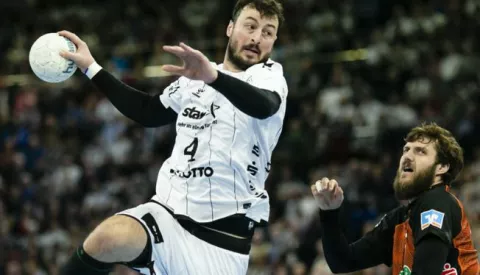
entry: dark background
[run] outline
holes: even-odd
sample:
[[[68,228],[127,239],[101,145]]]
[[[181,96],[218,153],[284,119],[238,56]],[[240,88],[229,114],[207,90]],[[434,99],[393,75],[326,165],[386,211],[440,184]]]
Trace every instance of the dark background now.
[[[479,48],[480,2],[473,0],[396,1],[364,0],[346,1],[284,0],[287,21],[280,33],[272,58],[282,63],[289,86],[288,108],[283,133],[273,156],[271,174],[266,184],[271,196],[272,213],[270,227],[256,233],[251,255],[250,274],[330,274],[321,251],[317,208],[310,194],[309,185],[324,176],[336,178],[346,193],[345,212],[342,217],[349,239],[353,241],[374,225],[383,214],[399,204],[393,197],[392,184],[405,134],[412,127],[423,121],[434,121],[453,132],[465,150],[466,167],[459,180],[463,187],[453,190],[464,203],[478,249],[480,245],[480,148],[477,143],[480,130]],[[234,2],[222,0],[186,1],[106,1],[78,0],[64,1],[16,0],[0,2],[0,274],[58,274],[58,268],[96,225],[111,214],[144,202],[153,194],[158,169],[170,152],[174,136],[174,128],[170,126],[146,130],[125,118],[78,72],[66,82],[54,85],[41,82],[33,75],[28,63],[28,52],[35,39],[46,33],[66,29],[76,33],[87,42],[98,63],[132,86],[150,93],[158,92],[176,78],[161,75],[155,66],[179,61],[161,50],[161,45],[185,42],[205,53],[213,62],[222,62],[227,41],[225,32]],[[387,268],[379,267],[358,274],[390,274]],[[115,274],[136,274],[120,266]]]

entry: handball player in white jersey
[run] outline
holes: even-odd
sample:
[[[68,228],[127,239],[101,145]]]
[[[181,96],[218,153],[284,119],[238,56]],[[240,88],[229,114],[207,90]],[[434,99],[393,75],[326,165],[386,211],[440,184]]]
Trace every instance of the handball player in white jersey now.
[[[115,264],[124,264],[144,274],[247,274],[251,241],[255,227],[267,224],[269,216],[269,197],[263,186],[270,170],[270,160],[282,129],[288,90],[281,65],[269,58],[280,26],[283,21],[283,8],[277,0],[239,0],[235,6],[231,20],[226,29],[229,40],[223,64],[216,64],[208,60],[204,54],[182,43],[175,46],[164,46],[164,50],[175,55],[183,61],[183,66],[165,65],[164,70],[180,77],[166,88],[161,94],[152,96],[132,88],[118,80],[96,63],[85,43],[73,33],[64,30],[58,33],[73,41],[79,49],[76,53],[60,53],[64,57],[74,61],[99,90],[103,92],[117,109],[132,120],[146,127],[155,127],[175,123],[177,136],[172,154],[163,164],[159,172],[156,187],[156,194],[146,203],[119,213],[105,220],[93,230],[61,270],[62,275],[94,275],[109,274]]]

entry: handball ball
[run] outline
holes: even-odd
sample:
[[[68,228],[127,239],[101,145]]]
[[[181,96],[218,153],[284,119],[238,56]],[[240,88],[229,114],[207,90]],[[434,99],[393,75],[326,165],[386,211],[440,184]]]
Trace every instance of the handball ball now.
[[[72,61],[64,58],[60,56],[61,49],[72,53],[76,52],[76,45],[68,39],[56,33],[49,33],[41,36],[33,43],[29,53],[29,62],[33,71],[37,77],[46,82],[53,83],[57,83],[65,81],[73,75],[77,68],[76,64]]]

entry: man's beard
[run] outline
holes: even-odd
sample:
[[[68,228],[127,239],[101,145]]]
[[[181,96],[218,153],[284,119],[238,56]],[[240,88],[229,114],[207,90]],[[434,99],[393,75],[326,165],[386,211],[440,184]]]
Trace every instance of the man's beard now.
[[[432,166],[414,176],[413,181],[409,183],[401,183],[400,174],[401,176],[401,170],[397,171],[397,174],[395,178],[393,187],[395,192],[395,195],[398,200],[408,200],[417,197],[421,193],[429,189],[434,182],[435,174],[435,165]]]
[[[266,62],[269,58],[270,54],[265,55],[262,59],[257,62],[253,63],[249,63],[249,62],[244,60],[240,55],[240,50],[237,54],[236,52],[236,48],[238,48],[238,43],[232,43],[232,39],[230,39],[228,44],[227,47],[227,58],[236,68],[240,70],[245,71],[250,67],[256,64],[262,63]],[[237,45],[232,45],[235,44]]]

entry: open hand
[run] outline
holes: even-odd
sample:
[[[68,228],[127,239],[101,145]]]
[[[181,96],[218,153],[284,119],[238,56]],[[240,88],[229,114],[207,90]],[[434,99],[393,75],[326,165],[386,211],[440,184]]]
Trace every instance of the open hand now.
[[[204,54],[199,51],[194,49],[183,43],[180,43],[179,46],[164,46],[163,49],[167,52],[171,53],[183,60],[183,66],[167,65],[162,66],[162,69],[165,71],[175,75],[180,75],[188,78],[194,80],[199,80],[203,81],[207,84],[209,84],[216,80],[218,74],[217,70],[213,67],[208,59]]]

